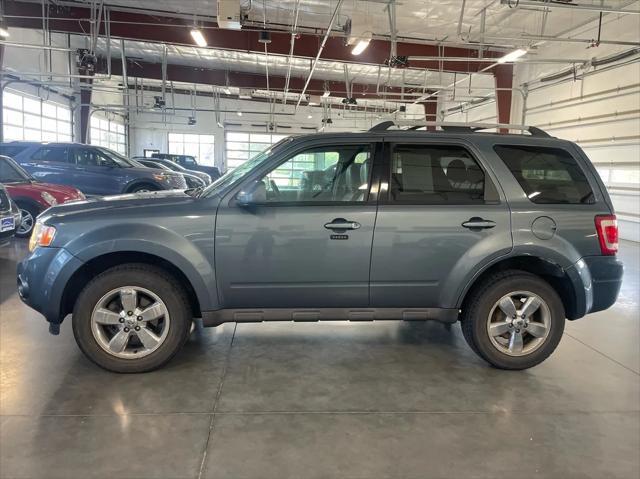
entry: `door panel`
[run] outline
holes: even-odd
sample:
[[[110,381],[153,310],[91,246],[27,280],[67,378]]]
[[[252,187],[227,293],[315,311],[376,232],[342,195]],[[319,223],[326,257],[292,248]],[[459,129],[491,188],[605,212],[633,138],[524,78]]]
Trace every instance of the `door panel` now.
[[[223,207],[219,209],[216,227],[216,268],[221,299],[225,308],[351,307],[366,307],[368,303],[368,287],[371,244],[376,213],[375,205],[357,206],[261,206],[251,210],[239,207]],[[361,227],[344,234],[349,239],[331,239],[333,233],[323,226],[336,218],[343,218],[359,223]]]
[[[221,203],[216,220],[216,267],[219,295],[225,308],[338,308],[367,307],[369,300],[369,276],[372,240],[377,208],[375,200],[369,197],[373,144],[322,145],[304,148],[273,162],[267,173],[257,174]],[[242,207],[237,204],[235,193],[250,194],[251,202]]]
[[[119,192],[121,188],[118,181],[119,178],[117,166],[108,158],[101,154],[97,149],[88,147],[77,147],[72,149],[76,164],[74,172],[76,182],[83,191],[89,194],[98,195],[104,195],[113,194]]]
[[[388,188],[379,205],[372,251],[370,295],[372,307],[416,307],[455,308],[458,293],[472,274],[494,259],[509,252],[512,247],[509,207],[500,198],[489,171],[468,148],[460,143],[446,143],[391,144],[387,149],[385,170]]]

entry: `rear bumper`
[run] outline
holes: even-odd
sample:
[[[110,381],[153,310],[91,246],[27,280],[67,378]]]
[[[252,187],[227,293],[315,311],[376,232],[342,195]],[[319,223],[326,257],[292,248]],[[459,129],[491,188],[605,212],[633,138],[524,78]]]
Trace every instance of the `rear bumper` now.
[[[624,267],[622,262],[613,256],[596,256],[592,257],[585,257],[584,260],[591,274],[593,291],[593,301],[589,313],[601,311],[606,309],[613,305],[616,301],[621,287],[623,276]]]
[[[575,308],[569,319],[577,319],[587,314],[605,310],[615,303],[622,283],[623,273],[623,263],[614,256],[589,256],[582,259],[570,267],[566,271],[573,284],[575,296]]]

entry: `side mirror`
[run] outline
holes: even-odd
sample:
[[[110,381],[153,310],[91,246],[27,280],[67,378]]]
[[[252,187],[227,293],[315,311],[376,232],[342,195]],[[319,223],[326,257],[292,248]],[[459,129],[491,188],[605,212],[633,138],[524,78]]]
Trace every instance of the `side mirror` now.
[[[253,192],[251,191],[247,191],[241,190],[243,191],[238,192],[235,197],[236,201],[239,206],[248,206],[254,203],[253,198]]]
[[[266,202],[266,189],[263,181],[258,181],[248,185],[236,194],[235,199],[239,206],[249,206]]]

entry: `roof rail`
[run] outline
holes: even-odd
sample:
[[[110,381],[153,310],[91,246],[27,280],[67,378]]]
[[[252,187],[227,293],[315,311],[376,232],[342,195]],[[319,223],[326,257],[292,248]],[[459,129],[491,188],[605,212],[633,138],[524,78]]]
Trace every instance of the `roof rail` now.
[[[483,130],[492,129],[502,129],[526,131],[532,136],[539,137],[550,137],[550,135],[540,128],[525,125],[494,123],[473,123],[451,122],[422,121],[404,120],[386,120],[372,127],[369,131],[385,131],[394,126],[401,127],[408,127],[409,130],[415,130],[422,127],[433,126],[447,132],[470,133]]]

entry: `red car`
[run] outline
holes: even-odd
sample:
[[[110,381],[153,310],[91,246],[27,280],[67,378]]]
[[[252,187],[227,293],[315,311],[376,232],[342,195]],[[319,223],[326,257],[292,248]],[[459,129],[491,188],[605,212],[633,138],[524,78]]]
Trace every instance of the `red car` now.
[[[82,192],[72,187],[46,183],[38,182],[13,160],[6,156],[0,156],[0,183],[4,184],[11,198],[21,210],[22,218],[16,232],[16,237],[28,237],[31,233],[35,223],[35,218],[43,211],[51,206],[85,198]]]

